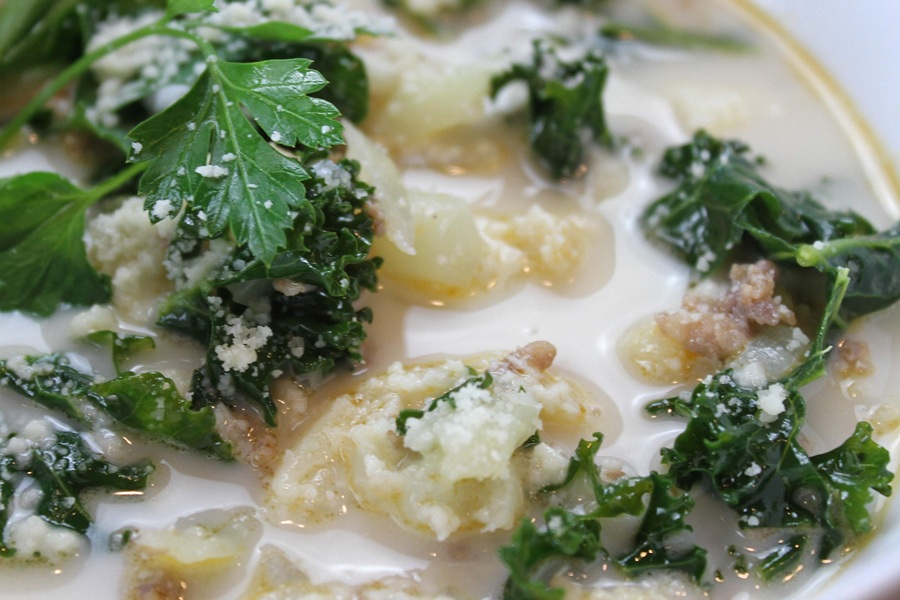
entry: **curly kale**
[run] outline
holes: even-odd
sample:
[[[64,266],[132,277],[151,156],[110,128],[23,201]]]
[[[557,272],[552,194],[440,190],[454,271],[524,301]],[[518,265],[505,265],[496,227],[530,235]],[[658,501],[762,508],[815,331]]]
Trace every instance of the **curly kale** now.
[[[805,193],[783,191],[766,182],[759,173],[759,161],[748,158],[749,147],[737,141],[721,141],[699,131],[691,143],[668,150],[661,165],[661,174],[678,181],[678,188],[651,204],[641,217],[648,236],[663,242],[703,274],[731,259],[735,252],[760,255],[778,262],[784,269],[817,270],[824,275],[814,340],[804,361],[787,375],[758,389],[739,385],[729,368],[697,384],[689,398],[677,396],[655,402],[646,407],[652,415],[670,414],[688,418],[687,427],[661,455],[678,485],[688,491],[701,483],[709,486],[713,494],[737,513],[741,527],[790,530],[760,561],[759,572],[766,580],[783,573],[811,552],[826,561],[838,546],[872,529],[870,509],[875,494],[891,495],[889,453],[872,439],[872,425],[859,423],[850,438],[831,452],[811,457],[798,439],[805,420],[806,405],[800,388],[824,375],[832,327],[888,306],[900,298],[900,230],[897,225],[881,234],[855,212],[829,210]]]
[[[79,433],[70,431],[57,431],[53,436],[36,442],[31,440],[24,442],[28,449],[25,455],[10,448],[9,444],[22,434],[13,433],[0,444],[0,531],[4,530],[11,516],[16,488],[26,479],[36,483],[41,493],[35,512],[38,517],[53,525],[85,533],[93,520],[81,498],[82,494],[96,488],[135,492],[145,488],[153,468],[149,463],[117,465],[107,461],[90,449]],[[0,556],[14,556],[17,550],[5,538],[0,541]]]
[[[851,210],[829,210],[808,193],[783,190],[766,181],[760,173],[761,160],[751,158],[749,147],[738,141],[722,141],[700,130],[690,143],[667,149],[660,167],[660,174],[678,183],[674,189],[648,206],[641,215],[641,223],[649,237],[662,243],[701,273],[708,273],[726,262],[736,252],[752,252],[787,266],[812,267],[823,273],[831,286],[840,269],[846,267],[850,273],[850,283],[838,317],[839,325],[885,307],[900,299],[900,223],[880,233],[863,217]]]
[[[694,506],[693,498],[676,488],[670,476],[653,473],[645,477],[624,477],[612,483],[603,483],[594,460],[602,441],[601,434],[595,434],[594,439],[580,441],[563,482],[543,488],[542,493],[552,496],[580,482],[587,483],[595,501],[581,510],[570,510],[562,506],[552,506],[543,513],[544,526],[540,529],[529,519],[524,519],[511,538],[510,544],[500,549],[500,556],[510,572],[502,593],[505,600],[561,600],[564,590],[548,586],[545,576],[556,568],[569,568],[603,558],[618,566],[626,575],[635,577],[649,570],[670,569],[681,571],[699,581],[706,566],[706,551],[696,546],[680,543],[677,538],[681,534],[691,530],[685,518]],[[613,554],[603,545],[601,519],[615,518],[623,515],[641,517],[640,525],[624,551]]]
[[[529,141],[536,157],[554,179],[560,180],[570,178],[584,171],[589,140],[609,145],[611,138],[606,123],[602,96],[608,74],[608,68],[604,57],[595,51],[588,52],[582,59],[565,62],[560,59],[553,47],[536,40],[533,49],[532,64],[515,64],[508,70],[494,77],[491,82],[491,97],[495,98],[503,87],[517,81],[524,81],[528,90]]]
[[[359,361],[359,348],[365,337],[364,325],[372,320],[371,310],[354,306],[364,290],[375,290],[380,259],[368,256],[374,236],[372,220],[363,208],[372,188],[356,179],[360,166],[349,159],[335,164],[317,155],[306,163],[313,176],[308,194],[313,213],[306,225],[299,222],[286,247],[268,264],[252,255],[246,247],[236,247],[221,267],[197,286],[175,293],[164,306],[158,324],[186,334],[207,346],[205,363],[194,376],[195,403],[229,401],[233,391],[258,403],[267,422],[275,423],[276,407],[269,391],[269,384],[280,375],[311,376],[327,374],[340,365]],[[253,360],[245,365],[236,365],[226,358],[227,348],[242,344],[240,330],[255,330],[261,337],[253,349]]]

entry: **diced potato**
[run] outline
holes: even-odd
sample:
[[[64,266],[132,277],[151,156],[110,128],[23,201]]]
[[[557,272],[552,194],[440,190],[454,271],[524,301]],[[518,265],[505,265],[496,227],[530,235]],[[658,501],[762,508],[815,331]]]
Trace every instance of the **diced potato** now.
[[[347,157],[359,162],[361,167],[360,178],[374,187],[377,206],[377,220],[388,240],[401,252],[414,255],[415,226],[406,188],[398,169],[385,149],[369,138],[351,123],[344,122],[344,134],[347,145]]]
[[[284,551],[272,546],[267,546],[262,549],[262,556],[250,583],[240,599],[245,600],[346,600],[448,600],[460,597],[450,592],[427,590],[425,585],[417,581],[411,576],[388,576],[355,585],[337,581],[321,582],[313,582],[307,574],[285,556]]]
[[[203,590],[228,573],[233,572],[249,554],[261,537],[261,524],[248,510],[237,509],[229,511],[213,510],[179,520],[171,527],[164,529],[140,529],[126,548],[125,598],[131,599],[163,598],[182,598],[185,589],[195,586]],[[171,596],[168,590],[180,590],[180,596]]]
[[[385,42],[376,52],[362,54],[367,63],[374,62],[373,69],[390,72],[393,65],[396,78],[390,88],[376,91],[375,102],[381,106],[381,110],[374,110],[366,123],[366,127],[379,139],[384,140],[392,146],[421,140],[457,126],[476,123],[486,117],[486,102],[489,92],[490,80],[494,73],[490,64],[475,65],[471,64],[459,65],[436,61],[419,53],[405,41],[395,40]],[[377,91],[381,91],[385,94],[378,98]]]
[[[686,131],[692,132],[702,128],[715,135],[730,135],[746,125],[750,112],[747,99],[736,90],[708,86],[700,87],[682,87],[673,88],[668,93],[680,122]]]
[[[413,289],[425,294],[436,294],[443,297],[457,298],[469,296],[487,286],[491,277],[490,267],[485,263],[489,253],[488,245],[480,235],[469,207],[464,200],[450,195],[409,190],[410,207],[414,225],[415,254],[411,255],[400,251],[396,245],[378,239],[374,245],[374,253],[384,258],[384,265],[381,273],[386,277],[397,280]]]
[[[545,342],[528,345],[506,356],[495,354],[462,360],[450,359],[406,366],[396,363],[386,371],[333,400],[327,412],[303,434],[298,443],[286,452],[269,486],[266,503],[271,520],[307,524],[339,513],[332,507],[351,502],[365,510],[390,516],[404,528],[441,541],[456,533],[511,529],[527,509],[531,492],[538,486],[563,479],[569,452],[543,442],[524,452],[523,442],[546,424],[598,430],[598,411],[582,388],[548,370],[556,350]],[[453,394],[455,409],[448,402],[406,421],[406,436],[398,434],[396,420],[403,409],[426,409],[434,399],[469,378],[469,367],[493,374],[490,388],[465,387]]]

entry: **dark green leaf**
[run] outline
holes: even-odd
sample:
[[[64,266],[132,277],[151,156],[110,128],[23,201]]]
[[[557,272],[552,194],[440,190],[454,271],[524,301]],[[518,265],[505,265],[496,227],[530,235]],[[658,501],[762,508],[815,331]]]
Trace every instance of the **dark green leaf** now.
[[[790,377],[774,391],[783,393],[784,410],[764,421],[757,401],[762,391],[743,388],[734,382],[728,370],[697,385],[689,401],[673,398],[653,404],[647,409],[656,414],[666,411],[690,416],[687,426],[671,448],[663,448],[663,457],[679,486],[687,490],[702,482],[708,484],[715,495],[737,512],[743,527],[797,528],[818,527],[823,539],[819,554],[824,561],[835,544],[870,529],[869,504],[872,499],[871,489],[887,496],[892,475],[887,469],[888,453],[870,440],[871,426],[860,424],[853,436],[839,448],[825,455],[810,457],[799,441],[799,432],[804,422],[805,402],[795,387],[800,381]]]
[[[88,449],[78,433],[70,432],[58,432],[56,442],[50,449],[34,450],[34,461],[29,475],[38,481],[43,493],[36,512],[48,522],[84,533],[92,521],[90,515],[80,501],[80,493],[93,488],[102,488],[126,491],[135,491],[145,489],[149,475],[153,469],[149,464],[122,466],[114,465],[99,458]]]
[[[856,534],[863,534],[873,529],[869,508],[873,499],[871,489],[884,496],[890,496],[893,475],[887,467],[890,459],[888,451],[872,440],[872,426],[866,422],[857,423],[855,431],[842,445],[829,452],[811,458],[812,462],[827,481],[831,490],[829,501],[830,518],[839,526],[843,525]]]
[[[290,23],[278,21],[266,21],[257,25],[242,27],[223,27],[224,30],[241,34],[247,37],[268,41],[292,43],[296,43],[308,41],[315,34],[312,30]]]
[[[149,372],[139,374],[125,373],[111,380],[93,385],[93,392],[100,396],[104,411],[122,424],[155,439],[185,447],[204,451],[228,461],[233,458],[230,445],[216,432],[216,418],[210,406],[193,411],[188,401],[183,398],[172,381],[160,373]]]
[[[649,478],[651,490],[633,549],[616,559],[624,571],[633,577],[652,570],[665,569],[683,571],[696,581],[700,581],[706,567],[706,551],[696,546],[690,546],[683,548],[671,545],[671,538],[692,529],[687,523],[687,516],[694,507],[694,501],[688,494],[676,488],[671,478],[652,472]]]
[[[421,419],[428,412],[434,411],[440,405],[445,403],[449,404],[452,408],[456,409],[455,397],[462,389],[472,387],[480,389],[489,389],[493,382],[493,379],[490,373],[486,372],[480,375],[472,373],[468,378],[448,391],[433,399],[424,410],[410,409],[401,410],[396,419],[396,429],[398,434],[402,436],[407,433],[407,423],[409,419]]]
[[[78,2],[74,0],[7,0],[0,4],[0,78],[24,71],[42,64],[60,64],[73,59],[81,48],[82,42],[75,12]]]
[[[790,192],[771,186],[758,172],[760,162],[748,158],[749,148],[741,142],[717,140],[701,130],[690,143],[667,150],[660,168],[662,174],[677,181],[679,185],[673,191],[652,203],[643,213],[641,222],[648,236],[666,244],[701,273],[706,273],[723,264],[732,250],[746,240],[753,240],[767,257],[776,260],[792,258],[798,245],[873,233],[873,228],[865,219],[851,211],[829,211],[805,192]]]
[[[93,375],[83,373],[71,367],[63,356],[49,355],[40,357],[24,357],[25,368],[21,363],[10,365],[11,360],[0,361],[0,382],[17,392],[52,410],[59,411],[76,420],[87,422],[86,405],[98,408],[122,425],[152,439],[207,452],[223,459],[231,459],[230,447],[216,432],[214,415],[211,408],[192,410],[190,403],[179,394],[174,383],[159,373],[125,373],[109,381],[97,383]]]
[[[602,96],[608,73],[606,62],[601,55],[591,52],[578,61],[562,62],[551,47],[535,41],[532,64],[515,64],[507,71],[493,78],[491,82],[491,96],[496,97],[500,90],[512,82],[523,80],[528,88],[529,140],[533,151],[552,177],[558,180],[573,177],[586,169],[586,141],[591,138],[596,141],[608,144],[611,140],[606,124]]]
[[[268,266],[244,247],[236,248],[216,275],[194,289],[183,290],[168,300],[161,313],[160,324],[182,332],[207,346],[206,364],[195,377],[194,396],[208,402],[234,402],[221,393],[223,378],[238,392],[259,404],[267,421],[274,424],[275,405],[268,388],[274,379],[282,374],[297,376],[328,374],[338,365],[360,360],[359,347],[365,336],[364,324],[371,320],[371,311],[354,305],[364,290],[374,290],[379,260],[368,257],[374,233],[371,218],[362,207],[372,188],[356,180],[358,165],[350,161],[335,163],[318,157],[307,164],[314,176],[309,185],[308,200],[312,209],[312,218],[299,218],[288,240],[288,248],[279,252]],[[269,334],[264,345],[256,349],[256,359],[244,367],[227,366],[217,351],[236,343],[228,323],[235,320],[249,327],[260,327],[247,305],[261,303],[272,308],[266,318]],[[273,284],[273,280],[281,280],[297,288],[294,294],[281,293]],[[234,289],[244,290],[237,299]]]
[[[840,317],[847,322],[859,317],[888,307],[900,299],[900,221],[888,230],[872,235],[843,238],[800,247],[797,252],[797,263],[804,267],[814,267],[834,278],[837,269],[846,268],[850,282],[840,309]]]
[[[646,477],[624,477],[612,483],[602,483],[595,459],[603,437],[596,432],[594,439],[580,441],[563,482],[542,489],[545,494],[555,494],[571,488],[580,481],[587,483],[594,496],[592,504],[580,499],[578,513],[558,506],[544,512],[544,527],[539,530],[531,520],[524,520],[512,536],[511,543],[499,552],[510,573],[504,588],[504,599],[558,599],[563,597],[563,590],[547,586],[546,579],[555,572],[553,567],[569,569],[576,568],[571,560],[592,561],[600,555],[609,556],[601,538],[601,520],[625,515],[642,516],[641,524],[628,549],[614,561],[628,577],[637,576],[650,570],[671,569],[684,571],[699,582],[706,565],[706,552],[698,547],[686,544],[674,544],[672,539],[683,532],[691,531],[685,519],[693,507],[693,500],[676,487],[670,476],[653,473]]]
[[[710,34],[705,32],[673,28],[659,20],[648,26],[636,26],[619,23],[608,23],[601,28],[601,35],[607,38],[618,41],[637,41],[649,44],[667,46],[692,50],[703,50],[721,52],[744,52],[751,48],[750,44],[731,36]]]
[[[551,508],[544,515],[547,526],[539,531],[531,520],[525,519],[513,534],[509,545],[499,549],[499,555],[509,571],[509,576],[504,586],[503,600],[561,600],[565,597],[562,589],[552,588],[541,578],[535,575],[549,562],[564,559],[593,560],[602,549],[599,522],[595,520],[586,520],[562,508]]]
[[[764,554],[757,569],[764,580],[769,581],[791,570],[802,561],[808,540],[805,535],[794,535],[778,544],[770,551]]]
[[[5,531],[7,524],[12,513],[13,508],[12,503],[16,488],[15,483],[16,459],[9,455],[2,455],[0,458],[0,531]],[[9,557],[15,555],[15,549],[7,545],[5,539],[5,535],[0,537],[0,557]]]

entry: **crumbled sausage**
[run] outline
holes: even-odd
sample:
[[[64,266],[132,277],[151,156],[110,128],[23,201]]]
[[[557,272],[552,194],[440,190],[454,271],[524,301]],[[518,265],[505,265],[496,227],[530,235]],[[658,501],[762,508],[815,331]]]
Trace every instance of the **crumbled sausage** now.
[[[781,323],[796,325],[796,316],[775,293],[777,268],[771,261],[761,260],[752,264],[735,264],[730,272],[731,284],[723,296],[716,296],[700,291],[687,294],[679,311],[657,314],[656,323],[664,334],[676,340],[689,350],[703,356],[724,360],[740,351],[751,336],[755,326],[774,326]]]

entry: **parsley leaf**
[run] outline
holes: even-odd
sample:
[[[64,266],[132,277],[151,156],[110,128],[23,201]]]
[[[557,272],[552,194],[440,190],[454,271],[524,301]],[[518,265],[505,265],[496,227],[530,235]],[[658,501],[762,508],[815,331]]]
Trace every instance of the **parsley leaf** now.
[[[77,187],[56,173],[34,172],[0,180],[0,219],[4,224],[0,234],[0,310],[22,310],[49,316],[61,302],[83,305],[109,301],[111,294],[110,281],[89,264],[83,239],[86,210],[97,200],[97,194]]]
[[[173,105],[138,125],[128,134],[132,144],[131,161],[151,161],[138,189],[146,196],[145,207],[156,220],[176,214],[184,202],[190,214],[201,221],[200,236],[209,239],[230,231],[239,245],[247,245],[251,253],[269,265],[286,243],[286,231],[293,223],[293,212],[311,214],[303,183],[309,176],[299,162],[275,150],[253,125],[259,126],[273,142],[290,146],[301,144],[310,148],[328,147],[343,142],[337,109],[326,101],[306,96],[324,87],[325,81],[306,59],[273,60],[254,63],[232,63],[210,59],[204,72],[186,94]],[[245,114],[252,114],[253,124]]]
[[[205,12],[209,11],[214,12],[218,12],[214,0],[167,0],[166,14],[169,19],[183,14]]]

